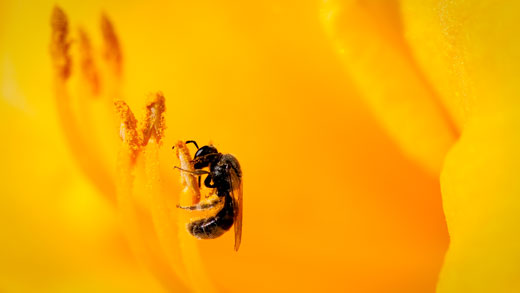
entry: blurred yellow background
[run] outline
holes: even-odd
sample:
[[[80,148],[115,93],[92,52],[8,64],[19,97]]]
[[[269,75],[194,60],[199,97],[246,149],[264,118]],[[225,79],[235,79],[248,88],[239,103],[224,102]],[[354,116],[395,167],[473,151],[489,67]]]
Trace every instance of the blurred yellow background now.
[[[0,265],[0,290],[4,292],[146,292],[156,291],[285,292],[435,292],[449,240],[442,199],[448,195],[479,194],[480,187],[470,187],[494,158],[478,163],[479,169],[460,170],[460,165],[470,168],[474,158],[501,148],[507,158],[488,169],[494,180],[487,189],[506,196],[497,206],[509,206],[512,215],[520,203],[510,197],[518,191],[518,183],[497,180],[504,170],[514,170],[520,161],[515,152],[515,117],[518,107],[514,94],[509,67],[486,57],[497,51],[514,56],[518,43],[506,41],[510,31],[498,35],[495,46],[458,40],[461,30],[477,39],[485,25],[515,18],[504,9],[492,10],[485,23],[469,24],[459,12],[468,10],[483,13],[487,6],[449,6],[448,1],[428,1],[420,5],[412,1],[101,1],[35,1],[31,3],[0,1],[0,124],[5,137],[1,144]],[[145,221],[137,237],[151,249],[136,255],[132,248],[136,240],[124,236],[133,224],[120,217],[116,199],[119,126],[111,102],[123,98],[140,119],[147,95],[161,90],[166,99],[166,132],[158,154],[160,195],[176,201],[181,191],[175,157],[170,147],[180,140],[195,140],[201,145],[212,142],[221,152],[235,154],[244,172],[244,224],[241,251],[234,253],[232,231],[217,240],[193,242],[200,261],[191,268],[167,255],[180,255],[185,251],[162,246],[165,232]],[[71,98],[70,110],[57,90],[51,55],[51,15],[56,3],[68,17],[73,61],[71,80],[65,86]],[[451,255],[444,291],[472,288],[471,280],[479,279],[487,269],[472,274],[458,287],[458,275],[464,280],[468,259],[478,263],[479,256],[500,246],[492,242],[461,259]],[[462,132],[467,144],[459,145],[465,155],[489,137],[481,133],[482,116],[499,121],[496,128],[512,134],[495,137],[496,146],[482,146],[467,158],[453,153],[443,180],[443,196],[439,179],[447,153]],[[123,53],[122,77],[115,76],[105,56],[100,20],[104,12],[113,25]],[[79,27],[89,36],[99,77],[101,95],[95,96],[81,72]],[[470,231],[459,238],[461,251],[480,234],[472,228],[477,222],[448,218],[452,240],[454,231]],[[148,219],[157,220],[153,205],[145,193],[136,202]],[[519,216],[493,224],[489,231],[499,240],[508,240],[503,223],[515,223]],[[505,288],[516,288],[511,276],[519,272],[514,262],[506,267]],[[503,264],[518,242],[515,238],[493,266]],[[503,101],[487,98],[498,88],[502,88]],[[465,206],[445,198],[444,208]],[[485,209],[491,200],[481,200],[473,210]],[[489,69],[504,79],[491,79]],[[474,174],[461,180],[458,174]]]

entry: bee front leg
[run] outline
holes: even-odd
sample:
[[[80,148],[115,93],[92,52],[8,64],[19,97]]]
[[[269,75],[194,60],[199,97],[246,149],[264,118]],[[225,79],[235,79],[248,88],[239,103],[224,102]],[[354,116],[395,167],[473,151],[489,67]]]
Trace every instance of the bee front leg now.
[[[210,172],[209,171],[201,170],[192,170],[194,171],[184,169],[177,166],[174,166],[174,168],[184,172],[190,173],[194,175],[199,175],[210,174]]]
[[[204,182],[205,186],[209,188],[215,188],[215,184],[211,184],[212,178],[211,174],[210,174],[205,178]]]

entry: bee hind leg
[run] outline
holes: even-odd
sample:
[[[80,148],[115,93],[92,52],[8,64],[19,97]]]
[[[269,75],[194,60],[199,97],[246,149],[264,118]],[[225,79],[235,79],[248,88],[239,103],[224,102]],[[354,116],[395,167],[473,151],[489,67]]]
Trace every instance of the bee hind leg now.
[[[211,209],[218,205],[218,204],[222,202],[223,198],[217,197],[209,201],[207,201],[201,202],[195,205],[189,206],[183,206],[177,205],[177,208],[180,208],[186,210],[192,210],[190,211],[197,210],[206,210]]]

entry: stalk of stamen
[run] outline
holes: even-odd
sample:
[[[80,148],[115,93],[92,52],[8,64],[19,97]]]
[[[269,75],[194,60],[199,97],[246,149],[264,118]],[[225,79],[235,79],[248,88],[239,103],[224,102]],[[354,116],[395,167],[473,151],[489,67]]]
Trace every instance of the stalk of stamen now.
[[[175,195],[165,193],[161,186],[159,160],[159,144],[154,137],[151,137],[143,152],[144,165],[145,171],[145,192],[147,199],[155,230],[162,250],[171,267],[178,277],[183,281],[185,286],[189,287],[186,270],[183,265],[180,246],[180,240],[178,236],[179,228],[175,221],[176,214],[171,212],[176,210],[175,204],[179,201]]]
[[[111,67],[106,65],[105,58],[102,58],[101,51],[91,43],[91,39],[86,31],[80,28],[78,32],[77,42],[74,42],[77,54],[75,54],[78,66],[78,81],[75,93],[77,104],[78,119],[83,127],[82,133],[87,134],[90,144],[101,157],[100,158],[108,170],[114,170],[115,166],[112,164],[118,148],[118,142],[116,137],[113,132],[113,127],[118,125],[113,110],[113,105],[114,101],[119,95],[121,85],[119,76],[115,78],[115,74]],[[113,36],[115,39],[115,32]]]
[[[196,247],[196,241],[185,232],[186,219],[178,214],[178,210],[175,206],[180,198],[164,194],[160,187],[160,175],[158,150],[165,128],[164,118],[165,100],[161,92],[148,97],[145,116],[140,125],[141,140],[146,182],[145,186],[147,194],[155,230],[163,250],[173,269],[181,279],[192,284],[192,290],[199,292],[213,292],[213,287],[202,266],[202,261]],[[194,189],[185,189],[195,203],[199,200],[200,194],[196,179],[190,178],[190,184]],[[182,159],[181,165],[186,166],[191,163],[185,159],[190,157],[185,144],[179,143],[176,152]]]
[[[55,73],[54,80],[54,86],[58,116],[65,134],[65,136],[75,157],[78,161],[80,167],[91,180],[98,189],[112,202],[115,198],[115,186],[109,172],[97,151],[89,139],[83,136],[85,132],[74,114],[68,89],[67,84],[72,72],[72,58],[70,52],[69,28],[67,18],[65,14],[59,7],[55,7],[52,14],[51,21],[52,34],[51,38],[50,51]]]
[[[166,109],[165,104],[165,99],[162,93],[159,92],[154,95],[148,95],[144,119],[140,120],[139,126],[141,137],[141,142],[143,149],[144,164],[146,181],[146,194],[149,195],[148,200],[155,229],[161,246],[173,269],[182,280],[186,280],[186,272],[183,270],[179,245],[178,230],[178,226],[174,224],[174,215],[170,211],[175,210],[175,201],[179,199],[170,195],[166,195],[160,187],[159,149],[165,129],[164,113]]]
[[[182,281],[179,276],[172,268],[171,264],[162,252],[161,246],[157,238],[157,234],[149,211],[142,199],[143,195],[138,193],[143,191],[142,175],[143,162],[135,158],[136,152],[132,146],[126,142],[133,140],[128,140],[123,142],[118,156],[117,173],[117,198],[119,214],[128,240],[135,256],[140,261],[153,273],[167,290],[173,292],[183,292],[187,291]]]

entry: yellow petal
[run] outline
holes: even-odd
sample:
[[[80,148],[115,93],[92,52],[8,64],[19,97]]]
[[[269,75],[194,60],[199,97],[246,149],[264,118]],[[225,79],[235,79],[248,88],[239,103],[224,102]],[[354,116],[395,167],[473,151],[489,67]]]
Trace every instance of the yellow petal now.
[[[468,85],[468,73],[459,41],[452,36],[460,33],[460,29],[468,12],[464,9],[459,10],[464,16],[455,21],[446,16],[443,11],[447,1],[429,0],[425,1],[401,0],[401,7],[405,35],[414,56],[429,82],[433,84],[435,90],[438,94],[440,100],[451,116],[458,129],[462,129],[470,108],[472,94]]]
[[[520,197],[520,181],[516,178],[520,168],[520,139],[518,135],[520,111],[505,110],[500,112],[472,115],[460,140],[448,156],[441,180],[444,206],[451,241],[438,286],[439,292],[515,292],[520,290],[518,279],[520,271],[520,253],[518,249],[520,242]]]
[[[345,69],[374,113],[374,117],[380,121],[386,130],[408,155],[434,174],[439,174],[445,154],[457,136],[457,131],[452,123],[451,118],[440,103],[435,92],[417,66],[403,37],[399,14],[399,6],[394,1],[344,1],[328,0],[323,3],[322,21],[344,63]]]
[[[438,285],[438,292],[516,292],[520,290],[518,279],[520,271],[520,231],[519,227],[520,217],[520,182],[517,177],[520,167],[520,134],[520,108],[518,76],[520,44],[517,40],[520,30],[517,18],[520,7],[519,2],[473,1],[402,1],[407,34],[422,67],[440,94],[443,102],[463,129],[461,138],[447,156],[441,179],[444,206],[451,242]]]

